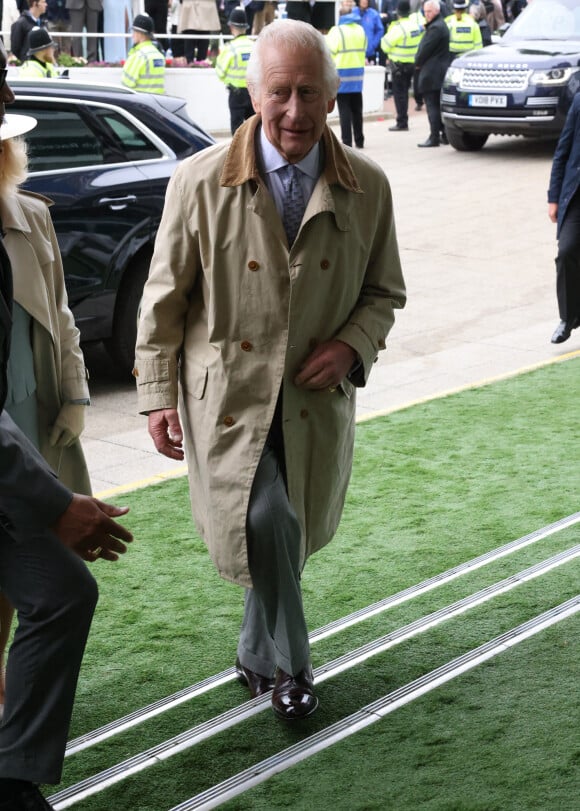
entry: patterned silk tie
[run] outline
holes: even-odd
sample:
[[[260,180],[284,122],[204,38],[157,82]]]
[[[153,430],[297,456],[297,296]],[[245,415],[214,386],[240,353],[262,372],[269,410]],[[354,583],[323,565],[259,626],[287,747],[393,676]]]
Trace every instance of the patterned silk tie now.
[[[284,190],[284,200],[282,220],[287,235],[289,247],[291,247],[297,235],[303,216],[305,208],[305,204],[304,197],[300,180],[300,170],[294,165],[289,164],[279,170]]]

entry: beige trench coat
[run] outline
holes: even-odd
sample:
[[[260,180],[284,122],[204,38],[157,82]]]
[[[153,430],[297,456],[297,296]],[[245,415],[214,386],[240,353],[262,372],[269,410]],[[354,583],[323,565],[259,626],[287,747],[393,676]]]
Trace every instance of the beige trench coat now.
[[[216,32],[220,32],[221,28],[215,0],[183,0],[180,13],[178,29],[178,33],[190,30]]]
[[[357,152],[346,152],[329,129],[324,132],[326,167],[308,204],[299,234],[289,254],[281,218],[257,169],[254,146],[257,115],[240,127],[230,145],[217,145],[181,163],[170,183],[143,302],[137,345],[136,374],[140,411],[176,407],[180,388],[180,408],[189,472],[191,501],[196,524],[222,577],[244,585],[251,585],[247,556],[246,517],[251,487],[283,382],[283,424],[289,497],[302,527],[302,562],[332,539],[340,519],[352,464],[355,415],[354,385],[347,379],[335,392],[303,390],[292,384],[301,364],[317,343],[336,337],[354,347],[363,362],[356,383],[363,385],[393,323],[394,309],[404,306],[405,294],[395,233],[390,187],[381,170]]]
[[[79,439],[67,448],[53,447],[48,443],[51,429],[63,403],[78,400],[88,400],[89,396],[85,364],[79,345],[79,332],[69,309],[60,254],[46,199],[31,194],[20,192],[14,196],[0,201],[0,216],[5,233],[4,244],[12,264],[14,284],[14,298],[33,318],[32,342],[38,402],[40,451],[64,484],[76,492],[90,494],[91,490],[87,467]]]

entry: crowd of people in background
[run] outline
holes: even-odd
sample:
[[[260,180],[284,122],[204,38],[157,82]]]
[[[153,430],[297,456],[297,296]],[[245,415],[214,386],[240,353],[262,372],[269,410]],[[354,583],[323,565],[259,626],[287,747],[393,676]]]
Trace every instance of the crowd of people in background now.
[[[248,35],[255,36],[277,16],[309,22],[325,35],[337,22],[337,8],[333,0],[291,0],[285,3],[268,0],[139,0],[0,0],[0,17],[5,42],[13,59],[23,63],[28,58],[28,34],[33,27],[44,27],[49,31],[59,52],[92,62],[119,63],[126,59],[131,47],[132,21],[137,14],[145,13],[151,18],[158,46],[176,64],[189,64],[207,59],[211,35],[230,35],[228,23],[232,10],[240,5],[244,9]],[[398,19],[397,0],[356,0],[355,9],[366,36],[365,63],[388,66],[388,58],[380,44],[390,25]],[[528,0],[477,0],[469,3],[465,0],[464,9],[479,30],[484,45],[491,41],[491,34],[516,17],[526,4]],[[423,0],[410,0],[410,14],[422,13]],[[441,4],[443,17],[453,16],[453,0]],[[189,35],[182,39],[177,35]]]

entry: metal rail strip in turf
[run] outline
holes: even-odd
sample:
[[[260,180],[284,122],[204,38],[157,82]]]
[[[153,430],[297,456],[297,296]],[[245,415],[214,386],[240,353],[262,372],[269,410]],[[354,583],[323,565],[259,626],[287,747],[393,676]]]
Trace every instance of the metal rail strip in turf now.
[[[541,540],[580,522],[580,512],[578,512],[457,566],[373,604],[332,622],[316,630],[309,635],[310,644],[314,644],[343,630],[441,586]],[[66,749],[66,756],[72,755],[133,727],[194,698],[235,679],[236,675],[234,667],[224,671],[137,710],[123,717],[82,735],[70,741]]]
[[[153,747],[61,791],[48,799],[57,810],[66,808],[121,781],[209,738],[257,714],[270,706],[270,696],[266,695],[246,702]],[[580,544],[485,588],[358,648],[316,669],[314,675],[318,684],[387,650],[466,611],[514,588],[580,556]]]
[[[580,595],[505,633],[400,688],[325,729],[209,789],[193,798],[173,807],[170,811],[209,811],[263,782],[275,775],[375,723],[397,709],[498,655],[551,626],[568,618],[580,611]]]

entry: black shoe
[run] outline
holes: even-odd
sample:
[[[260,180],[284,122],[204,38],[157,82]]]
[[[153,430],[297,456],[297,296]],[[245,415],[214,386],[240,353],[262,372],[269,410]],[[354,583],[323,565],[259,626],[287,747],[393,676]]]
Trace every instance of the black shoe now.
[[[237,657],[235,665],[236,674],[239,682],[248,688],[253,699],[268,692],[274,687],[274,679],[271,677],[265,677],[243,666]]]
[[[0,799],[0,811],[55,811],[54,807],[50,805],[40,792],[37,786],[32,783],[22,781],[22,787],[10,794],[9,798],[3,802]],[[0,779],[0,797],[4,793],[2,785],[4,781]],[[17,781],[6,781],[12,783]]]
[[[408,131],[409,127],[405,125],[396,124],[388,128],[390,132],[391,131]]]
[[[449,145],[449,141],[445,131],[442,131],[440,135],[440,143],[443,145]]]
[[[572,330],[576,328],[580,325],[580,319],[576,318],[569,322],[562,320],[554,332],[551,338],[551,342],[555,344],[564,342],[569,339]]]
[[[421,111],[423,108],[423,103],[416,103],[415,107],[415,111]]]
[[[435,140],[430,137],[426,140],[426,141],[417,145],[419,147],[439,147],[439,140]]]
[[[312,714],[318,708],[318,700],[314,693],[312,667],[308,666],[294,677],[278,668],[272,696],[272,708],[277,715],[287,720],[299,720]]]

